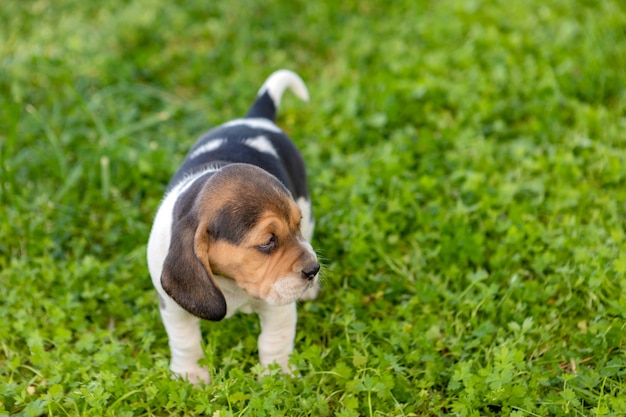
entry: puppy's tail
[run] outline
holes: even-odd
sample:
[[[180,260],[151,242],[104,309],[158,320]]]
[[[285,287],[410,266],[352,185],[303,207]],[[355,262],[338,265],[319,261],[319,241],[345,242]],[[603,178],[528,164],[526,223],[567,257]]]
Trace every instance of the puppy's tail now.
[[[275,72],[270,75],[259,90],[256,100],[248,112],[245,117],[250,118],[264,118],[276,121],[276,113],[280,103],[284,91],[289,88],[294,92],[296,96],[305,101],[309,100],[308,90],[300,77],[295,73],[289,70],[282,69]]]

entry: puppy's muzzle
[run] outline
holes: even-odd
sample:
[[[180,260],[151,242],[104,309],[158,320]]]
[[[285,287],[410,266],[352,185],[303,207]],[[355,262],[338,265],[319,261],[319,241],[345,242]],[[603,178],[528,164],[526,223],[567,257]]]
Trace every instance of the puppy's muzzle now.
[[[306,267],[302,270],[302,277],[308,280],[313,280],[318,273],[320,269],[320,265],[318,262],[314,262]]]

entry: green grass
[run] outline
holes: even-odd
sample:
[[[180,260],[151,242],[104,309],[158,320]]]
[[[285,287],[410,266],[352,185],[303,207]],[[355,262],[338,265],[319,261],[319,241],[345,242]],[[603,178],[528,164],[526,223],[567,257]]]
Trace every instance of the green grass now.
[[[214,1],[110,0],[105,2],[7,0],[0,12],[0,414],[31,416],[275,416],[279,415],[382,416],[618,416],[626,413],[626,6],[621,0],[435,1]],[[297,71],[306,81],[313,99],[307,105],[286,94],[278,120],[298,144],[308,163],[317,227],[314,243],[324,261],[324,288],[318,301],[301,304],[293,364],[301,376],[291,379],[275,373],[261,378],[256,354],[257,318],[243,315],[218,323],[203,324],[212,385],[198,388],[169,377],[167,341],[144,260],[149,227],[167,182],[195,138],[207,128],[243,114],[266,75],[283,66]]]

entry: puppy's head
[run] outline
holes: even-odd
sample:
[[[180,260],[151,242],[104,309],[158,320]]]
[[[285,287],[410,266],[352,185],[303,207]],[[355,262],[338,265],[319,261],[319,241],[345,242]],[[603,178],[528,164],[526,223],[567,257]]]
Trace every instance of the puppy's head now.
[[[232,279],[252,297],[264,300],[270,304],[287,304],[299,298],[315,282],[320,267],[312,247],[303,237],[300,230],[301,212],[287,189],[274,177],[258,167],[245,164],[233,164],[225,167],[211,176],[193,196],[192,207],[187,214],[174,219],[170,249],[166,258],[162,278],[162,285],[166,292],[186,310],[199,317],[212,320],[221,320],[226,314],[225,299],[214,279],[213,273]]]

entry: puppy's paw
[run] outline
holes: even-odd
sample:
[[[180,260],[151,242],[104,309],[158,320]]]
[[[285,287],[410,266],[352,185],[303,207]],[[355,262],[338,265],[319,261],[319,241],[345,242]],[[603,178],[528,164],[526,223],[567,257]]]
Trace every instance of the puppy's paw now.
[[[176,374],[175,376],[191,383],[195,385],[204,384],[210,384],[211,380],[210,375],[208,370],[199,366],[192,367],[188,367],[183,369],[170,368]]]
[[[299,298],[301,300],[308,301],[316,299],[320,291],[320,285],[319,281],[316,281],[313,285],[304,292]]]

